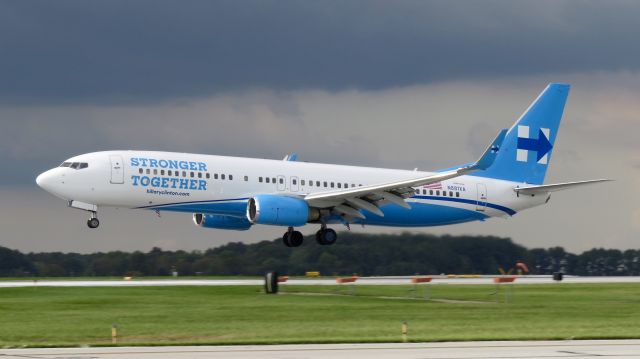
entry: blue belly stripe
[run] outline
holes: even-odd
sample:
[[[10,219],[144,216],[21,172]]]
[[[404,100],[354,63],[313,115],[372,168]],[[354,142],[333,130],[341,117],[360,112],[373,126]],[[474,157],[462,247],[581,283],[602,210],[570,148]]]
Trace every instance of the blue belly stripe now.
[[[478,220],[483,220],[489,216],[485,214],[471,209],[457,208],[444,205],[431,203],[413,202],[411,210],[393,205],[386,205],[381,208],[385,214],[383,218],[365,210],[361,211],[366,217],[365,224],[403,227],[420,226],[433,226],[460,223]],[[246,201],[250,198],[232,198],[228,199],[182,202],[157,205],[153,205],[137,207],[139,209],[151,209],[167,211],[224,215],[244,218],[246,214]],[[434,201],[463,203],[475,206],[481,206],[480,201],[461,198],[416,195],[410,198]],[[507,207],[487,202],[485,206],[502,211],[513,217],[517,212]]]
[[[422,199],[438,201],[446,201],[462,203],[474,205],[481,206],[480,202],[476,200],[465,199],[463,198],[446,197],[426,196],[417,195],[410,198],[415,198]],[[488,202],[482,202],[484,206],[505,212],[511,216],[515,215],[517,212],[510,208],[492,203]]]

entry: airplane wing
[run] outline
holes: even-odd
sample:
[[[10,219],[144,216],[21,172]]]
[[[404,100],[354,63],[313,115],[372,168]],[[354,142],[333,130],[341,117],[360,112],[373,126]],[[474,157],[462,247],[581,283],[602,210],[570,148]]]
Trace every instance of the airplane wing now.
[[[598,179],[594,180],[589,180],[585,181],[571,182],[555,184],[539,185],[533,186],[515,187],[514,190],[519,194],[528,195],[549,193],[585,185],[602,182],[611,181],[610,179]]]
[[[309,194],[304,198],[310,206],[318,208],[330,208],[334,214],[342,215],[348,221],[358,218],[363,219],[366,217],[359,211],[365,209],[379,216],[385,215],[378,207],[390,203],[410,209],[411,208],[405,199],[414,196],[414,187],[438,182],[460,176],[472,172],[489,168],[492,164],[507,133],[507,129],[503,129],[485,151],[477,162],[455,169],[438,173],[428,176],[393,182],[365,186],[334,191],[321,192]]]

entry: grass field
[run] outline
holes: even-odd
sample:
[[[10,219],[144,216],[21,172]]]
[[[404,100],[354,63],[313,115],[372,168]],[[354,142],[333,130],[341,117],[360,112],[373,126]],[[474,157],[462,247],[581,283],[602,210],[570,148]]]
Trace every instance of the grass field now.
[[[0,288],[0,347],[111,345],[111,324],[118,324],[118,345],[144,345],[362,342],[395,342],[401,340],[401,325],[404,320],[409,323],[409,341],[508,340],[614,338],[640,338],[640,284],[553,284],[549,285],[514,285],[511,292],[511,301],[506,304],[507,290],[496,293],[496,286],[432,285],[429,294],[433,300],[413,299],[412,286],[357,286],[355,295],[342,295],[349,292],[345,287],[340,293],[335,286],[285,286],[283,294],[264,295],[259,287],[113,287],[61,288],[54,287]]]

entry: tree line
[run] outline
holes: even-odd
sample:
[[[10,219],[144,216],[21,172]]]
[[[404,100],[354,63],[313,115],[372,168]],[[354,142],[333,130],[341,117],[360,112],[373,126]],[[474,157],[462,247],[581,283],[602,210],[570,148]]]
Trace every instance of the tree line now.
[[[640,275],[640,250],[592,249],[579,254],[569,253],[561,247],[528,249],[515,243],[510,239],[490,236],[438,236],[426,234],[358,234],[346,232],[340,235],[340,241],[332,246],[319,246],[311,236],[305,238],[304,244],[297,248],[286,248],[280,240],[264,241],[252,244],[231,243],[203,251],[166,251],[156,247],[147,252],[128,252],[116,251],[87,254],[54,252],[46,253],[23,253],[0,246],[0,276],[49,277],[66,276],[165,276],[177,272],[181,275],[260,275],[268,271],[275,270],[282,274],[301,275],[308,271],[319,271],[323,275],[399,275],[455,273],[462,274],[494,274],[501,268],[507,271],[520,260],[529,267],[531,274],[551,274],[555,272],[577,275]]]

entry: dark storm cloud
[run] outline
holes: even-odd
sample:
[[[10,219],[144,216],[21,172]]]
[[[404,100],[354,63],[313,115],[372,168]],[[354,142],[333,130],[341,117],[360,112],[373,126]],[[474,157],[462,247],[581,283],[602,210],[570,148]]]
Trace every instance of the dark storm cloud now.
[[[333,90],[348,88],[375,89],[456,79],[561,72],[633,70],[640,66],[640,47],[636,46],[640,25],[640,3],[628,1],[488,1],[479,2],[441,1],[154,1],[21,1],[0,3],[0,102],[16,104],[98,102],[137,102],[179,97],[206,96],[216,92],[258,87],[281,89],[318,88]]]

